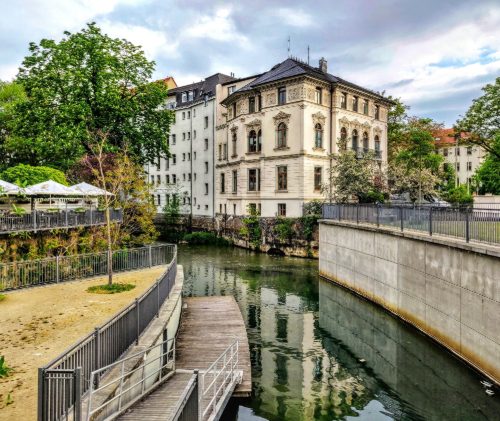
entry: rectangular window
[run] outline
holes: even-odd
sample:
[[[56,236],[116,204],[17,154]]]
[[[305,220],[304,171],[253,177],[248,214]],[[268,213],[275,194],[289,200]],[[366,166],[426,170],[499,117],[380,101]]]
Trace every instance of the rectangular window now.
[[[459,172],[460,170],[460,163],[457,163],[456,166],[456,171]]]
[[[196,134],[197,134],[195,129],[193,132],[193,139],[196,139]]]
[[[381,106],[377,105],[375,107],[375,119],[378,120],[380,119],[380,107]]]
[[[236,103],[235,101],[232,105],[231,111],[232,109],[231,118],[236,118],[236,113],[237,109],[236,108]]]
[[[197,178],[197,174],[195,172],[193,175],[194,180],[195,182]]]
[[[278,89],[278,105],[281,105],[286,104],[286,87],[282,87]]]
[[[204,128],[208,128],[209,122],[208,116],[205,116],[204,121]]]
[[[174,166],[176,163],[176,154],[173,154],[172,157],[172,162]]]
[[[189,132],[187,132],[187,140],[191,140],[191,133]]]
[[[188,101],[192,101],[194,96],[193,91],[189,91],[188,94]],[[190,118],[189,116],[188,118]]]
[[[192,174],[190,173],[188,173],[188,181],[191,181],[192,177]]]
[[[190,119],[191,117],[191,113],[189,110],[187,113],[187,118]]]
[[[186,154],[184,153],[182,153],[182,160],[185,161],[186,159]]]
[[[470,147],[467,147],[467,155],[472,155],[472,147],[468,146]]]
[[[159,171],[161,170],[161,163],[160,158],[158,158],[156,164],[156,170]]]
[[[175,184],[176,184],[177,179],[176,178],[176,174],[172,174],[172,183]]]
[[[456,148],[456,156],[460,156],[460,147],[456,147],[455,150]]]
[[[222,160],[222,144],[219,144],[218,147],[218,154],[219,160]]]
[[[358,110],[359,98],[357,96],[353,96],[352,105],[352,110],[357,112]]]
[[[206,137],[204,140],[204,150],[208,150],[209,146],[208,140]]]
[[[257,207],[255,203],[249,203],[248,208],[249,208],[249,212],[250,214],[255,215],[257,210]]]
[[[228,149],[227,146],[228,146],[227,143],[224,143],[223,146],[223,159],[226,160],[227,160]]]
[[[196,116],[196,109],[193,109],[193,118],[197,117]]]
[[[170,177],[167,173],[166,178],[166,184],[170,184]]]
[[[446,156],[444,157],[448,156],[448,148],[444,148],[443,151],[443,156]]]
[[[186,175],[187,174],[183,173],[183,181],[187,180],[186,179]]]
[[[225,193],[225,173],[221,173],[220,176],[220,189],[221,193]]]
[[[237,176],[237,170],[233,170],[232,173],[232,191],[233,193],[237,193],[237,181],[238,183]]]
[[[157,195],[157,202],[158,206],[161,206],[161,195]]]
[[[205,173],[207,174],[209,171],[209,165],[208,161],[205,161],[204,165],[205,167]]]
[[[315,167],[314,170],[314,189],[315,191],[319,191],[321,190],[322,180],[322,167]]]
[[[207,183],[205,183],[205,195],[208,195],[209,193],[209,184]]]
[[[315,101],[317,104],[321,104],[322,102],[322,89],[318,87],[317,86],[315,93]]]
[[[235,91],[236,87],[236,85],[231,85],[233,86],[230,86],[226,89],[228,89],[228,95],[230,95]]]
[[[248,190],[251,191],[260,191],[260,169],[249,169],[248,172]]]
[[[185,112],[182,112],[182,119],[185,120]]]
[[[258,106],[257,110],[260,111],[261,111],[262,107],[262,96],[259,94],[257,98],[257,108]]]
[[[186,133],[183,132],[182,134],[183,140],[182,138],[183,141],[186,140]]]
[[[249,100],[249,113],[254,113],[255,111],[255,97],[250,97]]]
[[[363,112],[366,116],[367,114],[368,116],[369,104],[368,100],[364,100],[363,103]]]
[[[277,181],[278,179],[277,187],[279,191],[286,191],[287,189],[287,166],[278,166],[277,169]]]
[[[176,143],[176,134],[172,134],[172,144],[175,145]]]
[[[151,180],[151,184],[154,184],[154,175],[152,175],[150,176]]]
[[[342,109],[346,109],[347,107],[347,93],[343,92],[341,95],[341,107]]]
[[[279,203],[278,206],[278,216],[286,217],[286,204],[284,203]]]
[[[467,162],[467,170],[470,171],[472,170],[472,162]]]
[[[188,152],[187,155],[187,160],[190,161],[191,159],[191,153]]]
[[[233,204],[233,214],[236,215],[236,204]]]
[[[193,152],[193,160],[196,160],[197,152],[195,152],[197,151]]]
[[[187,93],[185,92],[183,92],[181,98],[181,102],[183,102],[183,103],[187,101]]]
[[[157,184],[160,185],[161,183],[161,176],[159,175],[157,175]]]

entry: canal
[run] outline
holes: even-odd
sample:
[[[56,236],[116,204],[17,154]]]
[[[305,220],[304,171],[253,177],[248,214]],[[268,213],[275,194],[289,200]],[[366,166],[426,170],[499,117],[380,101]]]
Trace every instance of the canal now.
[[[376,306],[339,287],[319,278],[316,261],[296,258],[273,257],[236,248],[197,246],[180,246],[179,263],[183,265],[185,274],[184,295],[189,296],[234,295],[246,322],[252,362],[253,392],[252,399],[231,403],[223,417],[230,421],[281,420],[437,420],[500,420],[500,392],[496,390],[496,396],[488,396],[482,383],[483,378],[445,350],[415,330]]]

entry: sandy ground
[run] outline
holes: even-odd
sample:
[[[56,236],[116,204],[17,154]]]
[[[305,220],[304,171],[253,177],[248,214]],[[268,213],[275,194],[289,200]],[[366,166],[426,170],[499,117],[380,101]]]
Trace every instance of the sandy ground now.
[[[89,280],[77,281],[6,293],[6,299],[0,302],[0,355],[4,355],[7,363],[13,370],[10,376],[0,380],[0,420],[35,420],[37,400],[37,369],[57,356],[79,339],[103,323],[119,310],[130,303],[150,286],[165,269],[165,265],[151,269],[114,275],[114,281],[136,284],[136,288],[130,291],[109,295],[86,293],[88,286],[106,283],[106,278],[97,278]]]

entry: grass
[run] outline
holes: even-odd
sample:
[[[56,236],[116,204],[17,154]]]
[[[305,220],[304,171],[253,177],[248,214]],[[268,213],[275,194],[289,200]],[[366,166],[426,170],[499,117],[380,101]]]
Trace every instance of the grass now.
[[[4,301],[6,299],[6,295],[2,294],[0,294],[0,302]]]
[[[100,294],[112,294],[124,292],[129,291],[135,288],[135,284],[125,283],[114,283],[110,285],[108,284],[98,285],[87,288],[87,292],[91,293]]]
[[[12,370],[10,367],[8,367],[5,361],[5,357],[4,356],[0,356],[0,378],[4,378],[8,376]]]

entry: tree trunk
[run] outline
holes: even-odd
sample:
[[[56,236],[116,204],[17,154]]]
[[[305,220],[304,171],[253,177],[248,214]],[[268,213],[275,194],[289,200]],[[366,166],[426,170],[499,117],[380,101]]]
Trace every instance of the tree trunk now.
[[[108,248],[107,253],[108,281],[108,285],[112,285],[113,281],[113,274],[112,253],[111,230],[111,223],[110,218],[109,205],[107,205],[105,210],[107,230],[107,236]]]

